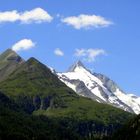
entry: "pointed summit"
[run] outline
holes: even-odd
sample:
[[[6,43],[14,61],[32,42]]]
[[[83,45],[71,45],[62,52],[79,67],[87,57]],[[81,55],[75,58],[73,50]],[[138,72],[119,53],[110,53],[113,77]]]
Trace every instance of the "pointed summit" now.
[[[9,48],[2,53],[17,53],[14,51],[10,48]]]
[[[76,63],[77,66],[81,66],[84,67],[83,63],[82,63],[79,59]]]
[[[16,52],[9,48],[8,49],[4,51],[1,55],[2,55],[15,54],[16,56]]]
[[[26,62],[25,65],[29,65],[28,66],[30,65],[32,67],[41,67],[49,70],[50,71],[51,71],[48,67],[37,59],[33,57],[29,58]]]
[[[40,63],[39,60],[35,59],[37,58],[32,57],[28,59],[27,62],[28,63]]]
[[[42,75],[45,73],[50,73],[51,71],[48,67],[35,58],[33,57],[30,58],[21,66],[15,71],[14,71],[13,75],[16,75],[18,73],[24,73],[26,76],[26,74],[29,75],[27,74],[33,75],[31,74],[38,76],[36,75],[41,75],[39,76],[44,77]]]
[[[16,52],[11,49],[8,49],[0,55],[0,64],[6,62],[10,61],[14,61],[18,63],[19,62],[23,62],[24,61]],[[0,67],[1,69],[1,65]]]
[[[81,67],[85,69],[85,67],[81,61],[79,60],[73,64],[68,70],[68,72],[74,72],[74,71],[77,67]]]
[[[16,54],[12,49],[8,49],[1,54],[0,55],[0,61],[7,59],[8,57],[12,55],[16,55]]]
[[[24,61],[16,52],[11,49],[7,49],[6,51],[1,54],[0,55],[0,81],[1,81],[7,78],[18,66],[24,63]]]

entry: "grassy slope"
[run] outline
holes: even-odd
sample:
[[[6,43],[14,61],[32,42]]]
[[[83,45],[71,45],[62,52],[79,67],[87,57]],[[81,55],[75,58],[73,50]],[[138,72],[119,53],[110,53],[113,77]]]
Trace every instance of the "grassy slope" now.
[[[132,114],[123,111],[123,110],[115,108],[111,106],[110,105],[97,103],[96,101],[93,101],[90,99],[82,97],[80,97],[75,100],[70,101],[67,105],[69,105],[65,108],[54,108],[46,110],[40,110],[34,111],[34,114],[43,114],[52,117],[60,117],[71,118],[79,120],[93,120],[97,121],[102,122],[106,125],[112,123],[110,124],[120,123],[124,123],[124,120],[130,117],[131,115]]]
[[[42,64],[35,59],[31,58],[18,69],[12,73],[8,79],[0,83],[0,91],[2,91],[9,97],[15,100],[16,103],[26,111],[30,113],[32,113],[36,115],[43,115],[47,116],[51,118],[57,118],[60,120],[64,119],[69,119],[76,121],[81,121],[88,122],[93,121],[90,125],[94,122],[98,123],[97,122],[103,126],[108,126],[112,128],[110,131],[114,130],[118,126],[122,124],[127,120],[133,116],[133,115],[120,109],[118,109],[109,105],[103,104],[101,104],[86,98],[80,97],[63,83],[53,74],[51,72],[46,66]]]
[[[64,90],[65,91],[72,93],[74,96],[75,94],[72,90],[67,87],[53,74],[51,72],[47,67],[39,62],[33,58],[26,62],[28,63],[23,64],[20,68],[13,72],[8,79],[0,84],[2,88],[2,89],[6,90],[6,93],[10,96],[16,96],[22,94],[33,96],[37,94],[41,96],[48,95],[50,91],[52,95],[52,93],[57,91],[58,94],[60,91],[62,96]],[[64,94],[66,94],[65,92]]]

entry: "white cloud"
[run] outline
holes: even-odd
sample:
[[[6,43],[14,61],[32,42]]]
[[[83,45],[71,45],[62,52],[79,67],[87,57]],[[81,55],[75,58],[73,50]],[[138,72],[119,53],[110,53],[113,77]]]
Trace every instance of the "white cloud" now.
[[[16,43],[12,46],[12,50],[16,51],[17,52],[18,51],[31,49],[31,48],[35,47],[35,44],[32,40],[28,39],[25,39],[21,40]]]
[[[64,55],[63,51],[58,48],[57,47],[54,51],[54,54],[58,56],[63,56]]]
[[[105,50],[101,49],[95,49],[89,48],[91,49],[76,49],[75,51],[75,55],[76,57],[80,57],[87,61],[87,62],[91,62],[95,61],[96,57],[100,55],[105,55],[106,54]]]
[[[25,11],[25,12],[21,14],[20,18],[21,22],[26,23],[37,22],[35,23],[47,22],[51,22],[53,18],[48,14],[48,12],[40,8],[35,8],[37,9],[34,9],[30,11]]]
[[[101,27],[106,27],[114,23],[112,23],[112,22],[108,20],[103,17],[95,15],[86,15],[82,14],[78,16],[74,16],[63,18],[64,19],[60,20],[68,25],[71,25],[72,26],[76,29],[80,29],[82,28],[87,29],[92,27],[96,28]]]
[[[7,22],[13,22],[20,21],[20,22],[25,24],[30,23],[34,23],[32,22],[36,23],[47,22],[51,22],[53,18],[53,17],[50,16],[47,11],[44,10],[40,8],[36,8],[30,11],[26,11],[22,12],[21,13],[15,10],[14,11],[10,11],[0,12],[0,23]]]
[[[0,12],[0,23],[5,22],[14,22],[18,20],[19,20],[20,16],[16,10],[12,11]]]

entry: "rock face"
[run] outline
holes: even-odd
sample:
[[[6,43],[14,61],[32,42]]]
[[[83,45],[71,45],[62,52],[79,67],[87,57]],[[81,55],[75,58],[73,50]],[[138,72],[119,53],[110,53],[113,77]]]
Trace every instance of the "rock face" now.
[[[22,64],[24,63],[24,61],[20,56],[10,49],[7,50],[3,53],[0,55],[0,81],[2,81],[8,77],[14,70]]]
[[[72,65],[66,73],[57,73],[58,76],[60,80],[64,82],[65,84],[71,88],[78,94],[82,96],[88,97],[92,99],[97,101],[97,102],[110,104],[114,106],[122,109],[126,111],[138,114],[140,113],[140,98],[134,95],[129,95],[122,91],[115,82],[110,79],[106,76],[101,74],[96,73],[92,73],[82,64],[83,63],[79,61]]]

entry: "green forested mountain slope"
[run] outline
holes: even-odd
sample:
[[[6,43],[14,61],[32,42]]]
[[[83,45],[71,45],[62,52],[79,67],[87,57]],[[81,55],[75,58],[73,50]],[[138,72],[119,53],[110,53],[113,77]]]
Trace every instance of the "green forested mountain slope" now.
[[[70,140],[74,138],[75,139],[82,139],[79,134],[78,136],[73,130],[67,129],[62,124],[61,126],[57,120],[49,119],[47,117],[39,116],[40,117],[36,116],[30,115],[24,112],[21,108],[2,93],[0,91],[0,140],[44,140],[66,140],[64,139]]]
[[[127,124],[123,126],[125,127],[123,127],[118,131],[115,133],[112,139],[113,140],[140,140],[140,115],[138,115],[138,116],[131,120],[127,123],[125,123]]]
[[[63,83],[53,74],[51,72],[47,67],[34,58],[31,58],[14,71],[6,80],[0,83],[0,90],[11,99],[13,99],[18,106],[23,109],[26,113],[36,115],[38,116],[43,115],[49,118],[57,120],[65,124],[65,128],[69,128],[84,137],[98,137],[102,137],[103,135],[107,135],[111,134],[115,129],[120,127],[123,123],[133,116],[133,115],[120,109],[118,109],[109,105],[103,104],[98,103],[87,98],[81,97],[77,95],[74,91],[69,88]]]

